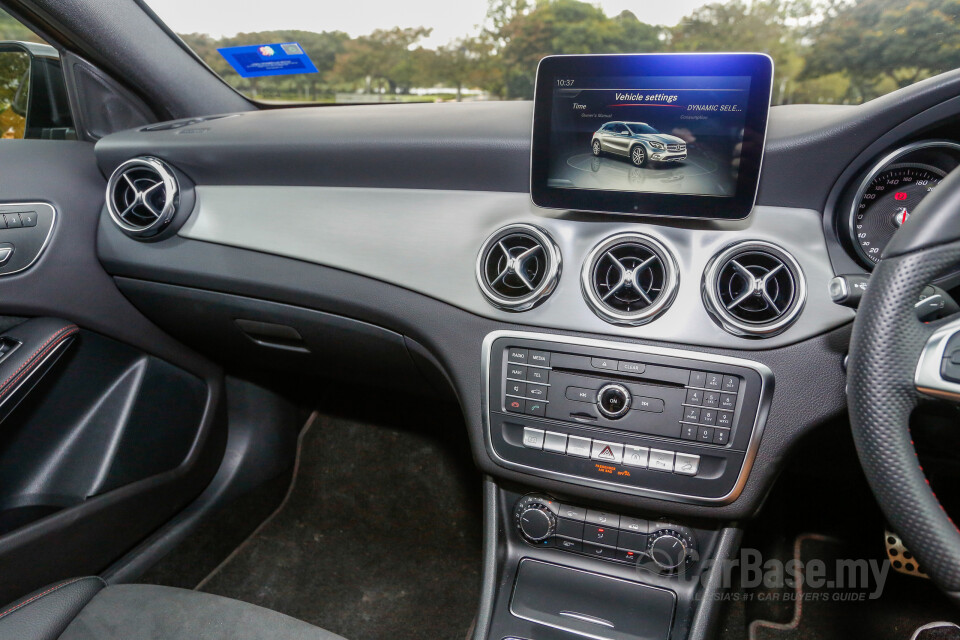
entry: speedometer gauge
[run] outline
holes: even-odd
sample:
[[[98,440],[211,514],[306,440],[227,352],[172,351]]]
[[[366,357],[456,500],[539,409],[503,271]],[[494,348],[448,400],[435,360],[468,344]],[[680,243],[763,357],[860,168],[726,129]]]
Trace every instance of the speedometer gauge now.
[[[907,222],[922,200],[937,187],[945,176],[960,165],[960,144],[949,140],[926,140],[914,142],[896,150],[881,158],[861,179],[856,192],[850,192],[847,232],[848,247],[865,267],[872,269],[881,259],[884,249],[903,224]]]
[[[896,165],[881,173],[869,183],[858,203],[853,225],[855,245],[861,257],[874,263],[879,262],[882,251],[894,234],[909,218],[912,212],[924,197],[937,186],[946,173],[941,170],[920,165]]]

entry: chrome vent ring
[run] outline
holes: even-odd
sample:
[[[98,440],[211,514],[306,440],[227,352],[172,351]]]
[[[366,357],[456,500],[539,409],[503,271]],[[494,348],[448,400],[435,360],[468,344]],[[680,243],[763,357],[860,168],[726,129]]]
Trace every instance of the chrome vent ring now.
[[[799,263],[788,252],[773,244],[760,241],[744,241],[728,247],[712,259],[705,270],[702,288],[704,303],[711,316],[729,333],[740,336],[769,337],[783,332],[797,319],[805,303],[806,295],[805,279]]]
[[[561,255],[559,249],[550,237],[539,228],[528,224],[512,224],[497,230],[484,243],[478,256],[476,267],[476,277],[482,292],[489,302],[498,308],[510,311],[526,311],[543,302],[556,288],[561,273]]]
[[[159,159],[151,157],[139,157],[124,162],[115,169],[108,182],[106,194],[107,209],[114,222],[128,234],[139,237],[148,237],[157,234],[170,223],[176,214],[180,192],[179,183],[172,169]]]
[[[660,242],[652,237],[636,233],[622,233],[606,239],[593,249],[585,261],[581,275],[581,285],[585,299],[596,314],[608,322],[624,325],[640,325],[652,321],[667,309],[676,296],[679,278],[676,262],[668,249]]]

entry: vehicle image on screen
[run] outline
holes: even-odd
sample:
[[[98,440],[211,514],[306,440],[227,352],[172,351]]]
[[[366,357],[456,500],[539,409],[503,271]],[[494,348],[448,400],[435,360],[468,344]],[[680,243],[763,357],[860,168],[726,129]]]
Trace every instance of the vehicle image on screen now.
[[[687,156],[686,142],[681,138],[660,132],[647,123],[614,121],[605,124],[595,132],[592,138],[591,147],[594,156],[600,156],[605,153],[628,157],[633,165],[644,168],[649,162],[683,162]]]

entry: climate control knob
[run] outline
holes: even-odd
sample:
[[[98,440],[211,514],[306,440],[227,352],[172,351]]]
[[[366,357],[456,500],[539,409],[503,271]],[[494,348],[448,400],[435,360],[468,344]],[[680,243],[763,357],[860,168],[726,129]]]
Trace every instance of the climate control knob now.
[[[598,391],[597,398],[597,405],[601,414],[610,419],[617,419],[625,415],[630,409],[632,399],[630,393],[627,388],[619,384],[606,384]]]
[[[691,556],[692,540],[690,536],[673,529],[661,529],[652,534],[648,543],[648,556],[662,571],[675,571],[685,564]]]
[[[519,518],[519,528],[522,535],[528,540],[532,542],[539,542],[545,540],[553,534],[556,528],[556,518],[545,506],[539,505],[533,505],[526,508],[521,514]]]

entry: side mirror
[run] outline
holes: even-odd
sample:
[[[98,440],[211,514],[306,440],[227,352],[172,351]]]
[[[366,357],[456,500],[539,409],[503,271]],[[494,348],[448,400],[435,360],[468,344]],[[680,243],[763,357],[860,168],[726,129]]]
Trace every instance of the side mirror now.
[[[32,43],[0,41],[0,139],[75,139],[76,135],[70,109],[58,53],[52,46]]]

